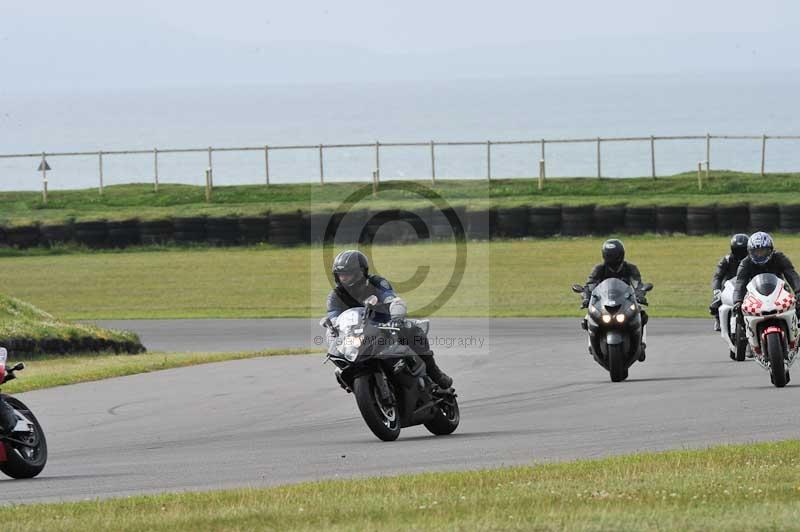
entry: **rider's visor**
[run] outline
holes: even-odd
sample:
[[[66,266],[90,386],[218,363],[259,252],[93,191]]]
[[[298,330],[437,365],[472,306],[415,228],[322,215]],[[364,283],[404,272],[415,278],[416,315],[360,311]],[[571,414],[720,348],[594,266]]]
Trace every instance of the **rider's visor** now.
[[[339,273],[338,276],[339,279],[342,283],[347,284],[354,280],[355,275],[350,273]]]
[[[772,249],[766,248],[758,248],[760,249],[756,249],[752,250],[751,255],[752,256],[756,258],[765,258],[769,257],[772,253]]]

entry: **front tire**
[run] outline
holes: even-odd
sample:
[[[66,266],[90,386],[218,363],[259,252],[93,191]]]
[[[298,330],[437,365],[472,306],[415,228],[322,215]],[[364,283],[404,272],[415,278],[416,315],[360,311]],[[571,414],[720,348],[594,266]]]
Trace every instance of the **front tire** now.
[[[614,345],[608,345],[608,349],[609,371],[612,382],[621,382],[628,378],[628,369],[626,365],[624,349],[622,344],[616,344]]]
[[[363,375],[354,379],[353,390],[357,404],[364,420],[372,432],[382,441],[393,441],[397,439],[400,433],[399,411],[396,406],[381,405],[377,387],[373,375]]]
[[[435,435],[448,435],[455,431],[459,424],[460,420],[460,413],[458,403],[456,397],[441,402],[435,418],[423,424],[428,431]]]
[[[4,400],[16,410],[20,412],[34,427],[33,437],[36,441],[35,447],[29,447],[5,441],[0,442],[5,447],[7,458],[6,462],[0,464],[0,471],[13,479],[26,479],[33,478],[40,474],[47,462],[47,444],[44,432],[36,417],[21,401],[9,396],[3,396]]]
[[[736,361],[740,362],[745,360],[747,351],[748,344],[746,335],[743,324],[741,323],[741,319],[737,319],[736,324],[736,331],[734,339],[736,348],[735,357]]]
[[[766,341],[766,345],[767,353],[770,364],[770,372],[774,386],[780,388],[786,386],[788,379],[788,375],[785,366],[785,348],[783,340],[780,334],[775,333],[767,334]]]

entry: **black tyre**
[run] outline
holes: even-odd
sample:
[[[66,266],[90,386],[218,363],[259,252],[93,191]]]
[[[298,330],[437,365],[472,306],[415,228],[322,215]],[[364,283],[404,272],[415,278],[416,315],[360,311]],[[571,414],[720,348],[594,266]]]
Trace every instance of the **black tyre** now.
[[[452,397],[439,404],[439,411],[434,419],[425,423],[424,425],[433,435],[448,435],[455,431],[459,424],[460,420],[460,412],[456,397]]]
[[[6,462],[0,464],[0,471],[10,477],[17,479],[33,478],[40,474],[47,462],[47,444],[44,432],[34,414],[20,401],[12,397],[3,395],[3,399],[10,405],[28,419],[34,425],[34,433],[28,440],[34,445],[30,446],[3,441],[0,445],[4,445],[7,457]]]
[[[743,324],[741,319],[737,319],[737,321],[734,342],[735,347],[736,345],[735,360],[740,362],[745,360],[748,344],[746,335]]]
[[[626,365],[624,350],[622,344],[608,345],[609,371],[612,382],[621,382],[628,378],[628,369]]]
[[[770,369],[772,381],[775,387],[781,388],[785,386],[787,382],[787,373],[784,362],[785,352],[785,346],[780,334],[776,333],[771,333],[766,335],[766,348],[768,359],[770,363]]]
[[[353,391],[358,406],[364,420],[372,432],[383,441],[393,441],[397,439],[400,433],[400,426],[399,413],[396,407],[390,407],[381,404],[377,387],[375,384],[373,375],[364,375],[355,379],[353,385]]]

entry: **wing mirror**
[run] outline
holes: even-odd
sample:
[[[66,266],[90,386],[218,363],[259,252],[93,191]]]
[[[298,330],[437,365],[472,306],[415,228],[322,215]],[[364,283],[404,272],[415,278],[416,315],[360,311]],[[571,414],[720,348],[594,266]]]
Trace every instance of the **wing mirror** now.
[[[653,284],[651,283],[646,283],[642,285],[640,289],[644,292],[648,292],[652,290],[653,288]]]
[[[322,318],[319,323],[321,327],[329,330],[334,337],[338,337],[338,329],[333,323],[330,318],[326,316],[326,317]]]
[[[583,293],[585,290],[584,286],[577,284],[573,284],[571,288],[573,292],[578,293]]]
[[[377,305],[379,301],[376,295],[370,295],[364,302],[364,306],[368,308]]]

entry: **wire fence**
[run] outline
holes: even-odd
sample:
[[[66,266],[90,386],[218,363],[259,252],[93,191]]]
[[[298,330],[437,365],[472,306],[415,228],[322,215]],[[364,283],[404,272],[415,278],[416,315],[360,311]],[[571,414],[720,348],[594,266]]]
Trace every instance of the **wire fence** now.
[[[374,142],[364,143],[273,145],[232,147],[178,148],[165,148],[118,150],[43,152],[0,154],[0,159],[41,158],[38,170],[42,177],[42,192],[46,202],[48,186],[47,172],[51,169],[47,159],[69,157],[97,157],[98,192],[103,195],[104,185],[104,161],[110,157],[151,155],[152,159],[152,179],[154,190],[158,191],[160,179],[160,158],[174,154],[207,153],[206,184],[207,188],[213,187],[214,163],[214,154],[229,152],[263,152],[263,184],[270,185],[270,153],[282,151],[298,151],[315,152],[318,162],[318,180],[323,186],[326,182],[325,153],[335,150],[365,149],[374,151],[374,167],[365,172],[364,178],[377,183],[381,177],[381,152],[395,148],[417,148],[427,151],[430,159],[429,175],[418,178],[429,178],[435,186],[437,178],[456,177],[441,175],[437,170],[436,148],[452,146],[485,147],[485,174],[459,177],[488,179],[498,178],[492,171],[492,147],[497,146],[528,145],[534,147],[539,158],[537,168],[532,168],[529,177],[538,175],[541,187],[547,175],[547,145],[580,144],[595,144],[596,178],[610,177],[603,174],[603,144],[620,143],[643,143],[648,147],[650,163],[649,173],[653,179],[657,179],[657,143],[673,141],[701,141],[705,143],[705,160],[698,163],[707,173],[711,170],[712,141],[723,140],[750,140],[760,142],[760,174],[765,175],[768,141],[800,140],[800,135],[706,135],[609,137],[478,141]]]

